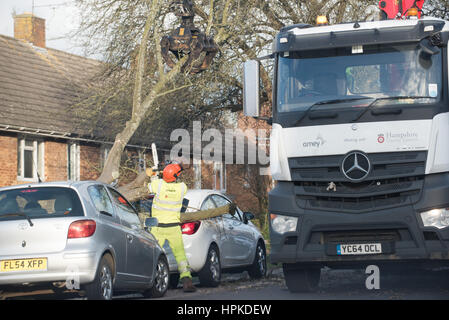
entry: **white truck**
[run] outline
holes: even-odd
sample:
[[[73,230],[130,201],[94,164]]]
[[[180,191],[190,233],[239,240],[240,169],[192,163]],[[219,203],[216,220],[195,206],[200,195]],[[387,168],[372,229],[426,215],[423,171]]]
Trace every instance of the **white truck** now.
[[[448,57],[449,21],[421,16],[422,1],[417,8],[414,0],[414,8],[399,8],[393,19],[314,26],[301,24],[284,27],[276,36],[270,58],[274,59],[272,130],[270,141],[270,170],[276,185],[269,195],[271,263],[282,263],[287,286],[291,292],[314,290],[318,285],[321,267],[349,268],[372,264],[399,266],[414,264],[422,266],[449,265],[449,134]],[[259,60],[246,62],[244,66],[244,111],[246,116],[259,117]],[[382,10],[398,0],[380,2]]]

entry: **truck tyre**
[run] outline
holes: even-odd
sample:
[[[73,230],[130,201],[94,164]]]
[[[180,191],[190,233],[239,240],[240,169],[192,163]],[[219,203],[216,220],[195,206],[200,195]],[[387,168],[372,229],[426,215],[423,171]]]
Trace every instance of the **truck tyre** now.
[[[317,267],[311,267],[295,268],[289,267],[284,264],[283,269],[286,284],[290,292],[296,293],[297,292],[315,292],[318,288],[320,277],[321,272],[321,268]]]
[[[201,285],[208,287],[216,287],[220,284],[221,276],[221,267],[218,249],[215,245],[211,245],[208,251],[205,264],[198,274]]]
[[[266,252],[265,248],[261,242],[260,241],[257,245],[254,261],[248,270],[249,276],[253,279],[259,279],[266,276],[267,271],[266,256]]]
[[[165,256],[161,255],[158,260],[158,264],[157,264],[155,272],[156,272],[154,281],[151,288],[143,292],[143,296],[146,298],[158,298],[164,296],[168,289],[169,283],[169,268],[168,263]]]
[[[113,271],[113,261],[112,257],[108,254],[104,255],[100,261],[95,278],[93,282],[86,285],[85,288],[86,295],[89,300],[111,300],[113,295],[113,280],[114,276]]]

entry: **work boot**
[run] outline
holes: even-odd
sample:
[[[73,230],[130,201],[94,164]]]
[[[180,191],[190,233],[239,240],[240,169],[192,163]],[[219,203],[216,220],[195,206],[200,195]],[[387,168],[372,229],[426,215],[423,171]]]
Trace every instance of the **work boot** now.
[[[193,285],[192,278],[188,277],[184,277],[182,280],[183,286],[183,291],[186,292],[194,292],[198,289]]]

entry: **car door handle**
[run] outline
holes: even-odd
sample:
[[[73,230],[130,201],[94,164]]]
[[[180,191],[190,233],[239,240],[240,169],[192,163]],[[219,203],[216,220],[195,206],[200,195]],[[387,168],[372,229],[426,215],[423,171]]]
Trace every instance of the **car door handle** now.
[[[133,240],[133,236],[129,234],[128,233],[126,237],[128,241],[129,242],[131,243]]]

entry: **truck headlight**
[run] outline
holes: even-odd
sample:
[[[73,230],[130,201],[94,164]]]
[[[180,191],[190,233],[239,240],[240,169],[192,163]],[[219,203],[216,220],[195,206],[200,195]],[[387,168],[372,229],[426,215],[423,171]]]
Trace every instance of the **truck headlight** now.
[[[294,217],[286,216],[272,214],[270,215],[271,221],[271,226],[273,230],[274,231],[281,234],[288,232],[291,232],[296,231],[298,219],[298,217]]]
[[[435,209],[423,212],[421,212],[421,218],[425,227],[435,227],[439,229],[446,228],[444,227],[449,227],[449,209],[447,208],[442,208],[440,209]]]

